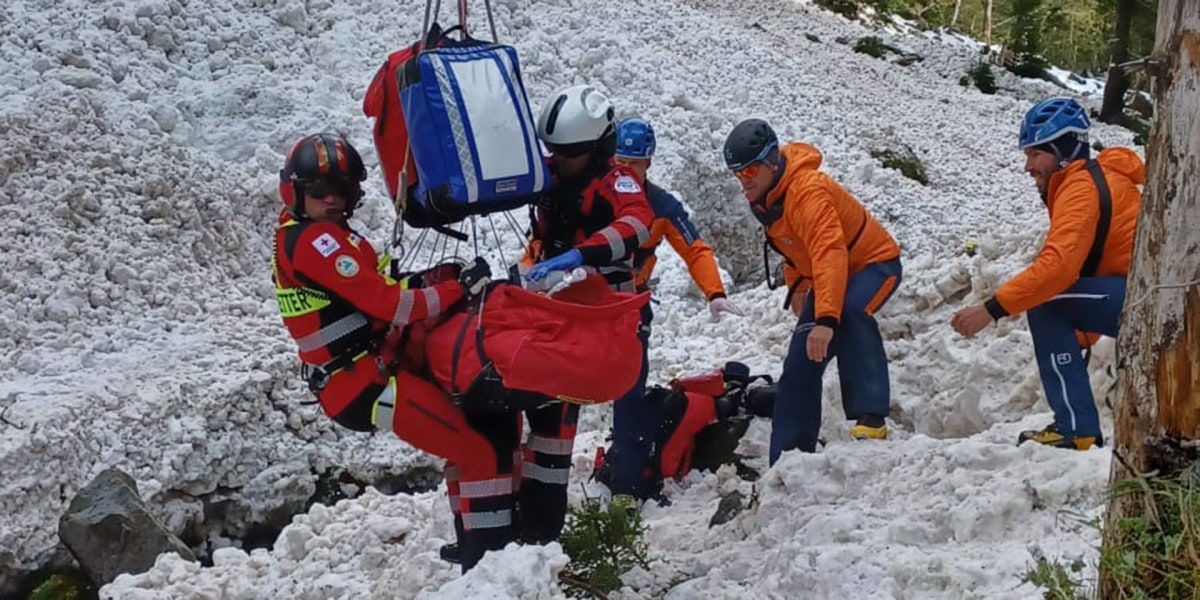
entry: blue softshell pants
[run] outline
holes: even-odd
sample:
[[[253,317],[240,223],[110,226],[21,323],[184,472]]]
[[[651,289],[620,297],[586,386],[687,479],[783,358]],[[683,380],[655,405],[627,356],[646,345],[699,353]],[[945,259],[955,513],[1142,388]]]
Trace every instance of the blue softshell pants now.
[[[1075,332],[1079,331],[1116,337],[1126,289],[1126,277],[1083,277],[1062,293],[1026,313],[1040,376],[1047,401],[1054,414],[1057,431],[1069,440],[1075,437],[1102,437],[1099,418],[1085,362]]]
[[[837,357],[840,383],[848,420],[867,415],[884,418],[889,414],[890,392],[887,359],[878,325],[873,315],[891,296],[902,278],[901,262],[898,258],[890,261],[871,264],[851,276],[847,285],[841,318],[831,343],[828,357]],[[829,360],[818,362],[809,359],[806,348],[809,333],[815,325],[814,296],[810,291],[794,330],[779,382],[774,406],[769,458],[773,465],[785,450],[798,449],[815,452],[821,421],[822,378]]]

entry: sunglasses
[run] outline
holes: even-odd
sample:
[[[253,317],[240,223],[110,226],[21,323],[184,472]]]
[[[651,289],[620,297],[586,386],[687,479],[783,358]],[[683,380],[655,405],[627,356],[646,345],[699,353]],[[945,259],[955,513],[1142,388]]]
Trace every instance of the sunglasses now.
[[[756,177],[773,151],[778,149],[778,142],[774,141],[766,145],[755,157],[740,165],[730,165],[730,169],[738,179],[744,180],[748,180]]]
[[[547,149],[554,155],[570,159],[582,157],[592,152],[595,148],[595,142],[581,142],[583,143],[565,144],[561,145],[557,144],[547,144]]]
[[[347,196],[346,189],[346,185],[327,181],[315,181],[311,182],[306,182],[303,186],[303,192],[306,197],[317,199],[321,199],[330,196],[339,196],[344,198]]]
[[[763,163],[754,163],[732,172],[738,179],[746,181],[750,180],[758,176],[758,175],[764,166]]]

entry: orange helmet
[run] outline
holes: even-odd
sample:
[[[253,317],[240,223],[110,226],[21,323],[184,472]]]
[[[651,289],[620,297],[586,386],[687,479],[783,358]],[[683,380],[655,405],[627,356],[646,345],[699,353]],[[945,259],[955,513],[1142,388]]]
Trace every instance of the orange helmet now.
[[[350,216],[359,204],[363,195],[361,184],[366,178],[366,170],[361,157],[357,150],[342,135],[327,133],[307,135],[297,141],[287,156],[284,167],[280,172],[280,197],[284,205],[295,218],[304,218],[304,203],[296,201],[303,198],[305,186],[319,184],[334,186],[337,191],[345,197],[347,203],[346,216]]]

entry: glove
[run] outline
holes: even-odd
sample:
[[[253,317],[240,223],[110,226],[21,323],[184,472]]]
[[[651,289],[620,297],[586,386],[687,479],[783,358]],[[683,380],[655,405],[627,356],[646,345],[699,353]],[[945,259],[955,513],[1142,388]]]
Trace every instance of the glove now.
[[[569,271],[581,266],[583,261],[582,255],[578,249],[573,249],[563,254],[536,264],[524,275],[526,279],[536,282],[544,279],[549,272],[558,270]]]
[[[476,257],[473,265],[462,270],[458,279],[463,288],[465,294],[469,297],[474,297],[482,293],[491,279],[491,272],[490,267],[486,261],[481,257]]]
[[[719,320],[722,313],[726,313],[740,316],[744,315],[743,311],[725,297],[718,297],[709,302],[708,306],[713,320]]]

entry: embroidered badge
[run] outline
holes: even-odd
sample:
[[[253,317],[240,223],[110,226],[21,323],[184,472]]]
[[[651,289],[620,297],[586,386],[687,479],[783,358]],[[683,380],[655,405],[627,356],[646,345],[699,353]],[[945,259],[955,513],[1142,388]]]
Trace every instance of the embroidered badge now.
[[[618,177],[614,185],[615,192],[623,193],[636,193],[641,192],[641,188],[633,178],[629,176],[621,175],[623,176]]]
[[[337,273],[343,277],[350,278],[358,274],[359,270],[358,262],[353,258],[347,255],[341,255],[336,258],[335,263],[335,269]]]
[[[329,233],[324,233],[311,242],[313,246],[323,257],[329,257],[340,248],[339,243]]]

